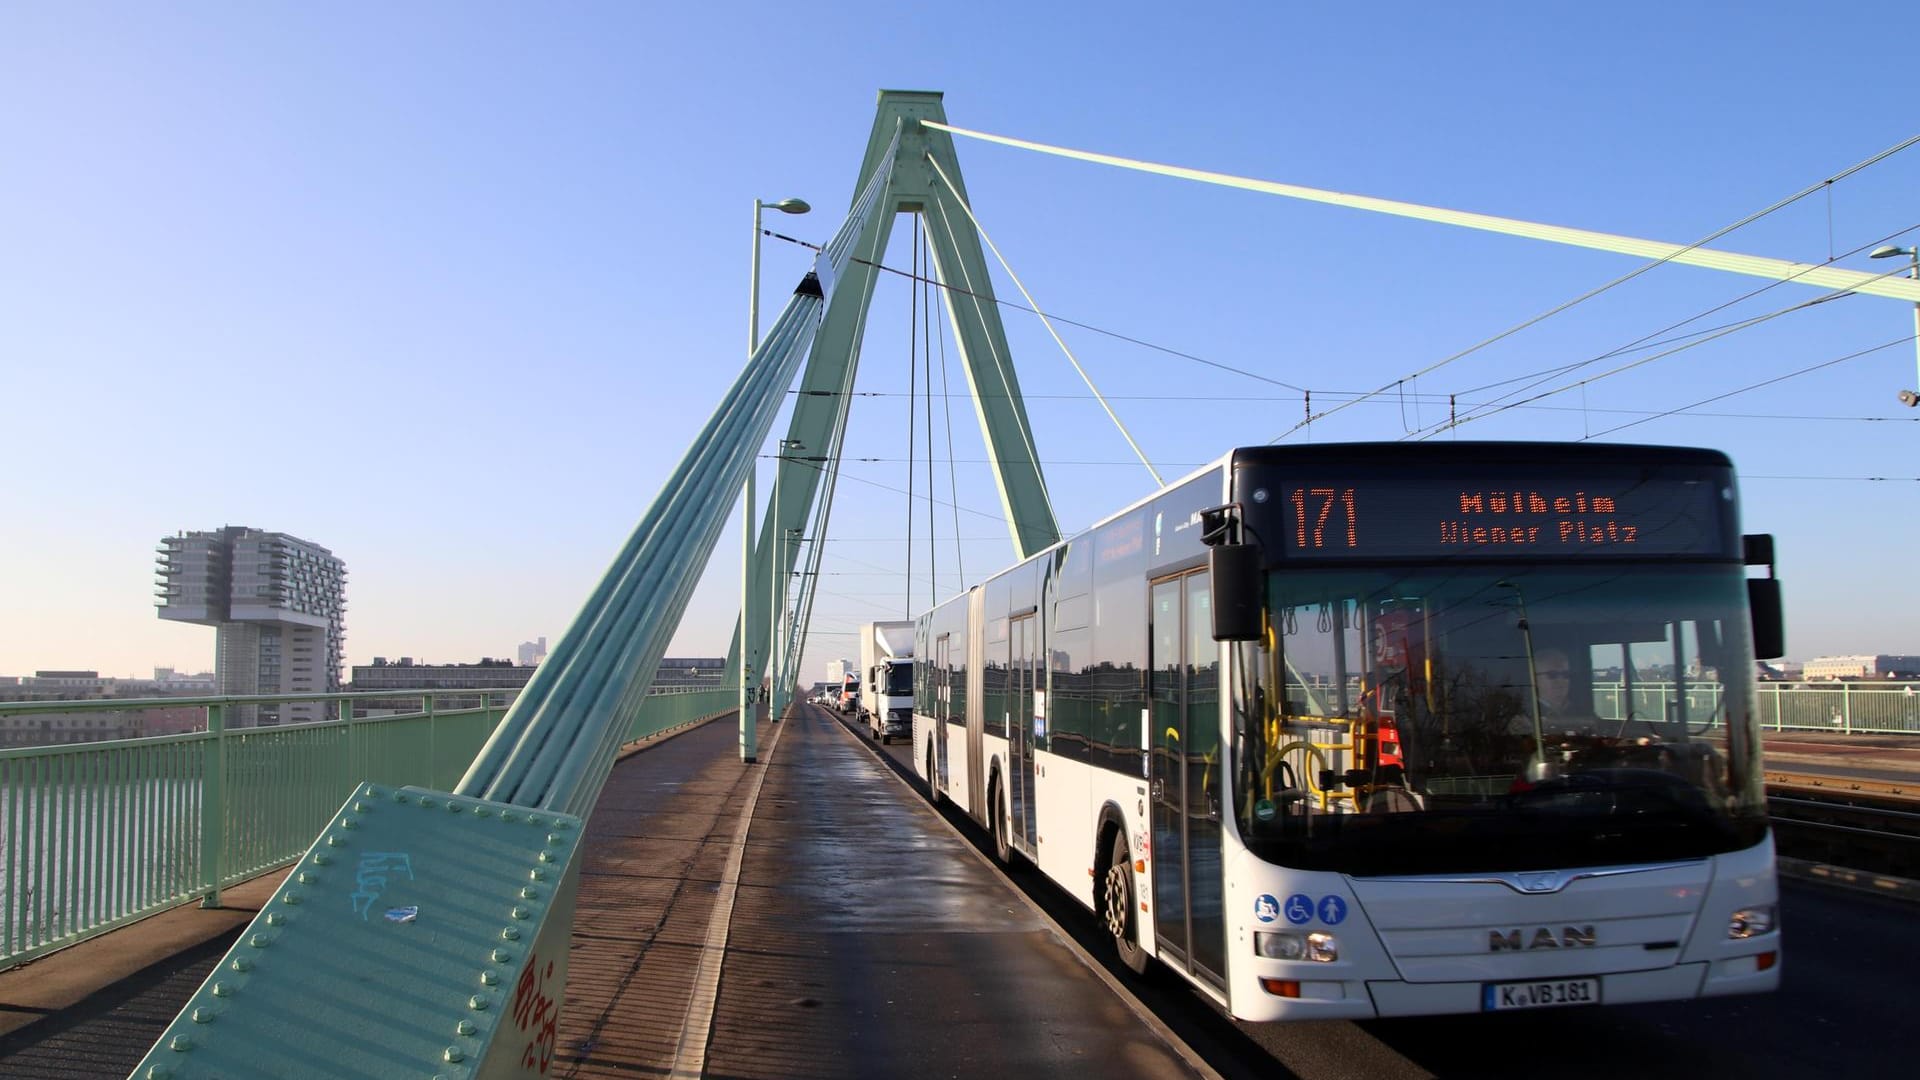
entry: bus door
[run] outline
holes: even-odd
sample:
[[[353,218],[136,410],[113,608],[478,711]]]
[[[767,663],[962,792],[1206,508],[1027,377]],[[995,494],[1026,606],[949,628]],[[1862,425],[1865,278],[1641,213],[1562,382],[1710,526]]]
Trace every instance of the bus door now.
[[[947,726],[951,711],[951,694],[952,672],[950,656],[951,634],[940,634],[936,640],[934,661],[935,697],[933,723],[930,735],[934,751],[936,773],[928,777],[929,784],[937,790],[944,790],[948,787],[947,778],[948,763],[947,740],[948,735]]]
[[[1023,847],[1031,849],[1035,817],[1034,803],[1036,718],[1034,693],[1037,687],[1035,664],[1038,641],[1036,618],[1031,613],[1011,619],[1009,629],[1009,669],[1007,694],[1009,749],[1010,836]]]
[[[1211,639],[1211,581],[1204,571],[1154,583],[1151,594],[1150,773],[1153,901],[1157,951],[1165,962],[1217,986],[1224,986],[1226,948],[1221,847],[1222,772],[1219,757],[1218,680],[1219,648]]]

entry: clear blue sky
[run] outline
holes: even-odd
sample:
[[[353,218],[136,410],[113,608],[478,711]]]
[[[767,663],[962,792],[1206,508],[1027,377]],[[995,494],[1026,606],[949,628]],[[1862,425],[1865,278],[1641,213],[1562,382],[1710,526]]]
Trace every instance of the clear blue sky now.
[[[288,532],[331,547],[350,567],[347,655],[467,661],[561,632],[741,365],[751,199],[801,195],[820,209],[775,227],[823,240],[852,192],[879,87],[938,89],[961,126],[1268,179],[1680,242],[1692,241],[1915,134],[1920,4],[1665,3],[1080,5],[252,4],[8,4],[0,40],[0,370],[7,450],[0,535],[0,674],[79,666],[118,675],[212,666],[212,631],[159,622],[151,605],[153,547],[164,534],[234,523]],[[963,141],[960,160],[985,225],[1044,307],[1073,319],[1316,390],[1316,405],[1426,366],[1627,271],[1633,259],[1159,179]],[[1779,535],[1792,654],[1920,650],[1911,585],[1920,414],[1894,401],[1917,378],[1911,341],[1703,408],[1604,437],[1723,447],[1744,474],[1746,527]],[[1854,296],[1795,314],[1462,430],[1462,437],[1572,438],[1693,401],[1913,334],[1913,311],[1899,301]],[[1668,266],[1419,380],[1412,397],[1359,406],[1290,438],[1393,438],[1443,415],[1436,398],[1604,353],[1752,291],[1765,282]],[[1083,330],[1066,337],[1166,475],[1290,428],[1303,411],[1298,395]],[[850,461],[834,518],[807,673],[851,649],[850,627],[928,604],[924,548],[912,601],[902,591],[905,463]],[[1037,323],[1006,315],[1063,526],[1080,527],[1146,492],[1148,479]],[[1920,235],[1920,147],[1716,242],[1725,249],[1805,261]],[[890,280],[879,288],[859,389],[905,390],[908,289]],[[722,653],[737,594],[736,525],[674,649]],[[902,399],[875,396],[857,404],[850,457],[903,458]],[[995,510],[969,408],[955,402],[958,502]],[[1009,561],[1003,526],[966,512],[958,523],[968,581]],[[766,251],[767,321],[807,263],[804,251],[775,242]],[[1685,328],[1713,327],[1817,295],[1785,284]],[[952,511],[940,508],[940,593],[958,586]],[[911,261],[902,227],[888,261]],[[1839,265],[1885,270],[1858,253]]]

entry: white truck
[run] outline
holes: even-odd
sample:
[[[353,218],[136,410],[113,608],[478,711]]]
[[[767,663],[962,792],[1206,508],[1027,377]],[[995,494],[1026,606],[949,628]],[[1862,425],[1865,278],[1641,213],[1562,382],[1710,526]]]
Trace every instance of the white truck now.
[[[865,623],[861,631],[861,714],[865,719],[870,736],[884,744],[890,743],[895,737],[912,738],[914,625],[910,620]]]

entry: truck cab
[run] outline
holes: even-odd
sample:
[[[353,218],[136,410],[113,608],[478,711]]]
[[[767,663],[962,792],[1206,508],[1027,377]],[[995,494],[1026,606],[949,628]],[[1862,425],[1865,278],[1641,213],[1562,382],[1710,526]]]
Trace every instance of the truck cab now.
[[[895,738],[911,739],[913,698],[913,662],[911,658],[883,660],[867,672],[866,685],[869,692],[862,708],[870,736],[883,744],[891,743]]]

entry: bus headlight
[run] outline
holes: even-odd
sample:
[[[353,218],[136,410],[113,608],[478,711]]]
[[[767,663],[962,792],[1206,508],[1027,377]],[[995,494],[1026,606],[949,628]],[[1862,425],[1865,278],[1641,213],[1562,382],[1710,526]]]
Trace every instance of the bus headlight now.
[[[1293,961],[1333,962],[1338,960],[1338,943],[1335,935],[1319,932],[1304,934],[1293,932],[1255,932],[1255,949],[1262,958]]]
[[[1745,939],[1769,933],[1776,928],[1776,908],[1773,904],[1739,909],[1731,914],[1727,935],[1732,939]]]

